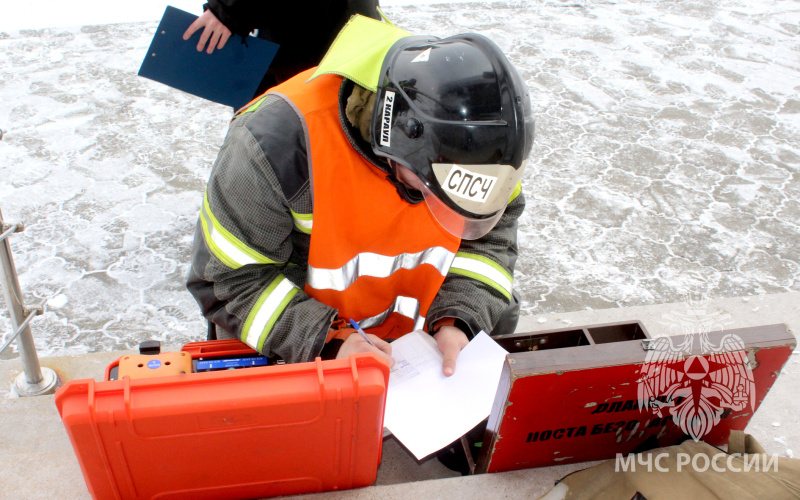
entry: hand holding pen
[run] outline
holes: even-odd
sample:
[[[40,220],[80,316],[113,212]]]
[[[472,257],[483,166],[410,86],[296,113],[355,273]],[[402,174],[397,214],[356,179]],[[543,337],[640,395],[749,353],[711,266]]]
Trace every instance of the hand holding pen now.
[[[361,352],[371,352],[385,358],[389,363],[390,367],[394,365],[394,360],[391,355],[391,345],[376,336],[368,334],[358,325],[358,323],[351,319],[350,322],[357,332],[349,336],[344,342],[340,348],[336,358],[347,358],[351,354]]]

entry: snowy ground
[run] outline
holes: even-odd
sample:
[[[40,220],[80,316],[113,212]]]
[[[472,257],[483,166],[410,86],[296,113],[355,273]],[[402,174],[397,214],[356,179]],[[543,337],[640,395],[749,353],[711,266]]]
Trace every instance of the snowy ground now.
[[[714,298],[800,290],[800,4],[794,1],[530,1],[420,5],[384,4],[391,20],[415,33],[450,34],[473,30],[495,39],[522,71],[530,87],[537,118],[537,139],[523,186],[529,204],[520,226],[520,256],[515,277],[526,314],[673,302],[688,296]],[[75,17],[59,16],[58,28],[19,30],[26,23],[0,22],[0,129],[7,131],[0,144],[0,208],[6,221],[23,221],[28,229],[10,240],[28,305],[46,300],[46,313],[32,323],[40,355],[63,354],[128,348],[149,337],[176,343],[203,338],[205,326],[182,281],[190,259],[190,244],[205,182],[230,118],[230,110],[135,76],[155,29],[162,4],[130,23],[75,26]],[[0,317],[0,342],[11,332],[10,320]]]

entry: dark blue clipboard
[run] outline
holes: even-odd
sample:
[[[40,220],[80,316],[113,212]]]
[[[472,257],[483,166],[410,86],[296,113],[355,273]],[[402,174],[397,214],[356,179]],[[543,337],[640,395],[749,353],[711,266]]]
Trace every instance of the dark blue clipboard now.
[[[168,5],[139,71],[138,75],[200,97],[239,109],[251,100],[276,53],[279,45],[249,35],[244,45],[240,36],[232,34],[223,49],[215,49],[213,53],[199,52],[195,49],[203,29],[196,31],[189,40],[183,40],[183,34],[197,16]]]

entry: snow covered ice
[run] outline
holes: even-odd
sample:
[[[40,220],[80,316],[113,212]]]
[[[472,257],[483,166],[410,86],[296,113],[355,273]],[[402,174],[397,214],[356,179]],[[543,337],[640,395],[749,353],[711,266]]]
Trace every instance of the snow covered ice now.
[[[479,32],[495,40],[519,67],[530,88],[537,124],[536,140],[523,184],[528,206],[520,222],[520,253],[514,280],[526,315],[679,301],[687,294],[716,298],[800,290],[800,12],[793,1],[532,1],[385,5],[390,20],[414,33],[445,36],[467,31]],[[0,32],[0,167],[0,208],[6,221],[22,221],[27,229],[10,240],[27,306],[45,301],[45,314],[31,323],[40,355],[51,355],[131,348],[149,337],[176,344],[205,338],[205,323],[183,283],[204,186],[231,115],[231,110],[135,76],[158,22],[140,22]],[[12,332],[3,304],[0,342]]]

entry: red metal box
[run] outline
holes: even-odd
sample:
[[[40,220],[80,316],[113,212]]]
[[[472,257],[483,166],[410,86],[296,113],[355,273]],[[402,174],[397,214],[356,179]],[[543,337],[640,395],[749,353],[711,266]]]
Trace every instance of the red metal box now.
[[[640,323],[607,325],[532,334],[516,334],[495,338],[509,351],[477,464],[477,472],[494,472],[614,458],[619,453],[623,455],[676,444],[686,439],[701,439],[713,445],[726,444],[731,430],[743,430],[765,397],[796,345],[796,340],[783,324],[681,336],[650,339]]]
[[[356,354],[347,359],[238,369],[151,378],[96,381],[90,379],[69,381],[56,394],[55,400],[92,497],[103,499],[251,498],[362,487],[374,483],[381,452],[384,409],[389,366],[372,354]],[[194,343],[185,350],[195,358],[210,354],[244,353],[211,343]]]

